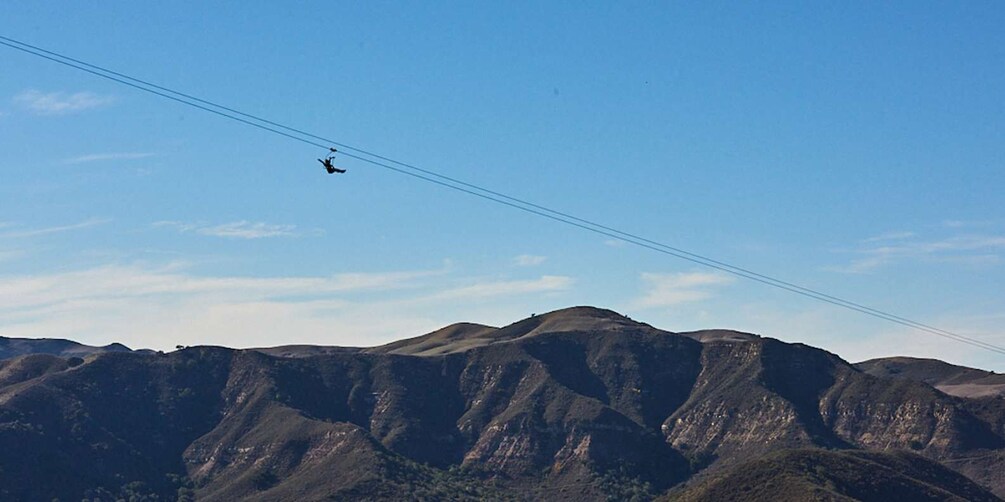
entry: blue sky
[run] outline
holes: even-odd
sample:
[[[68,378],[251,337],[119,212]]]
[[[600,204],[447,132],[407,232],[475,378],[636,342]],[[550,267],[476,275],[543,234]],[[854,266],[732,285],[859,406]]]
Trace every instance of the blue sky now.
[[[767,5],[546,3],[244,3],[211,5],[201,2],[82,4],[75,2],[20,2],[0,7],[0,34],[669,244],[995,344],[1005,346],[1005,204],[1005,140],[1005,9],[998,3],[891,2],[830,5],[777,2]],[[851,360],[897,354],[938,358],[1003,371],[1003,357],[784,293],[343,158],[348,175],[329,178],[314,159],[325,152],[0,46],[0,334],[159,348],[208,343],[241,347],[301,343],[371,345],[415,335],[461,320],[501,325],[535,313],[583,303],[607,307],[668,330],[727,327],[820,346]]]

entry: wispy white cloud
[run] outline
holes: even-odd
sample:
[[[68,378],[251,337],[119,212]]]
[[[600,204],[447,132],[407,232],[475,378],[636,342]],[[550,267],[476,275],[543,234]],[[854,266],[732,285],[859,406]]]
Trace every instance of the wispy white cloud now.
[[[174,228],[182,233],[193,232],[202,235],[226,238],[249,239],[256,239],[278,237],[295,237],[301,235],[295,225],[277,224],[272,224],[261,222],[249,222],[244,220],[217,225],[210,225],[199,223],[188,223],[173,221],[160,221],[153,223],[153,227],[167,227]],[[310,231],[310,235],[318,235],[318,231]]]
[[[569,289],[574,282],[570,277],[545,275],[537,279],[525,280],[514,280],[486,281],[464,286],[448,289],[423,299],[424,301],[433,300],[464,299],[476,299],[503,296],[561,291]]]
[[[998,251],[1005,250],[1005,236],[991,235],[960,235],[932,241],[921,241],[908,236],[898,238],[895,243],[891,243],[858,249],[852,252],[862,257],[853,260],[845,265],[827,267],[828,270],[845,273],[868,273],[881,267],[909,260],[977,265],[998,263],[999,259]],[[875,244],[883,241],[867,239],[864,243]]]
[[[0,233],[0,238],[22,238],[40,236],[93,227],[107,223],[112,220],[106,219],[101,219],[93,218],[75,224],[27,230],[13,230]],[[11,225],[6,228],[15,227]],[[2,225],[0,228],[4,228]]]
[[[119,341],[131,346],[165,348],[179,344],[217,344],[240,347],[303,343],[347,345],[369,345],[420,334],[458,320],[455,316],[491,304],[493,308],[564,290],[572,283],[571,278],[548,276],[527,280],[484,280],[472,278],[447,278],[451,271],[444,269],[286,277],[205,276],[194,273],[185,264],[171,263],[162,265],[114,265],[44,275],[0,277],[0,324],[6,336],[57,337],[96,343]]]
[[[942,223],[944,227],[951,228],[962,228],[985,227],[992,225],[992,221],[982,220],[954,220],[944,220]]]
[[[8,249],[6,250],[0,249],[0,262],[11,261],[22,257],[25,253],[21,250],[14,250]]]
[[[246,239],[255,239],[272,237],[293,236],[298,235],[294,232],[296,225],[278,225],[259,222],[254,223],[245,221],[239,221],[215,226],[198,229],[197,232],[203,235],[222,237]]]
[[[63,164],[70,165],[94,162],[114,160],[130,160],[148,158],[154,156],[154,153],[144,152],[116,152],[113,153],[87,154],[69,158],[63,160]]]
[[[626,246],[627,243],[625,241],[617,239],[609,239],[604,241],[604,245],[611,247],[620,248]]]
[[[850,274],[862,274],[871,272],[893,261],[887,256],[878,255],[853,260],[849,263],[844,265],[830,265],[823,268],[829,271]]]
[[[115,97],[86,92],[69,93],[65,92],[44,92],[33,89],[29,89],[20,93],[13,98],[14,103],[34,113],[42,115],[56,115],[77,112],[107,106],[115,101]]]
[[[714,288],[730,284],[735,280],[732,276],[717,272],[693,272],[689,273],[644,273],[640,276],[645,284],[646,290],[642,297],[632,303],[634,308],[641,309],[664,307],[690,302],[704,300],[712,297]]]
[[[967,254],[969,255],[946,256],[940,256],[932,260],[942,263],[956,264],[970,266],[989,266],[1001,263],[1002,259],[1000,255],[996,254]]]
[[[514,265],[522,267],[528,267],[537,266],[543,264],[548,258],[544,256],[540,256],[525,254],[518,256],[514,258]]]
[[[1005,236],[985,235],[968,235],[966,236],[958,236],[938,241],[918,243],[910,246],[904,246],[908,249],[917,249],[921,251],[930,253],[942,251],[968,251],[980,249],[996,249],[1005,248]]]
[[[864,239],[863,242],[867,243],[878,242],[907,239],[915,236],[915,232],[905,231],[894,231],[885,233]]]
[[[157,228],[173,228],[180,232],[188,232],[200,227],[198,224],[186,223],[168,220],[160,220],[162,221],[157,221],[151,224],[152,227]]]
[[[348,273],[325,277],[280,277],[274,278],[221,276],[199,276],[183,272],[180,264],[170,264],[155,268],[139,266],[105,266],[86,270],[38,276],[3,278],[0,282],[0,309],[51,306],[79,300],[102,300],[173,295],[208,296],[232,300],[253,300],[276,299],[292,296],[302,297],[309,296],[314,297],[350,291],[379,290],[401,288],[418,278],[440,273],[436,271],[421,271],[378,273]]]

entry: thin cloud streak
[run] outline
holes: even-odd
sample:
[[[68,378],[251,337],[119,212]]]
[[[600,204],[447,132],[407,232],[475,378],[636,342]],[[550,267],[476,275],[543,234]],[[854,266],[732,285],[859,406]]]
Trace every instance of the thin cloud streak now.
[[[99,95],[89,92],[68,93],[64,92],[50,92],[46,93],[35,89],[30,89],[20,93],[13,98],[13,102],[38,115],[60,115],[98,108],[109,105],[115,101],[115,97]]]
[[[24,256],[25,252],[20,250],[0,250],[0,262],[11,261],[18,259]]]
[[[186,265],[174,263],[154,267],[147,265],[112,265],[70,272],[43,275],[0,277],[0,323],[7,336],[74,338],[85,342],[106,343],[113,340],[139,347],[169,348],[177,344],[218,344],[241,347],[301,343],[364,345],[417,334],[442,326],[442,312],[464,305],[497,304],[507,298],[522,301],[531,295],[549,294],[567,289],[573,283],[569,277],[548,276],[527,280],[466,280],[471,282],[457,287],[457,280],[443,281],[450,268],[412,271],[337,274],[330,276],[277,277],[200,276],[186,270]],[[87,334],[100,334],[101,339],[88,338]]]
[[[1000,259],[997,251],[1005,250],[1005,236],[989,235],[961,235],[935,241],[912,241],[907,237],[903,237],[899,242],[853,251],[863,257],[852,261],[846,265],[825,267],[830,271],[853,274],[869,273],[879,268],[909,260],[976,265],[997,263]],[[862,242],[879,242],[881,241],[868,239]]]
[[[296,225],[279,225],[269,224],[261,222],[253,223],[245,221],[241,221],[200,229],[196,231],[203,235],[229,238],[252,239],[275,237],[294,236],[299,235],[294,232]]]
[[[97,226],[110,222],[110,219],[95,219],[93,218],[76,224],[29,230],[0,233],[0,238],[26,238],[77,230]]]
[[[644,273],[640,276],[646,285],[647,291],[643,296],[633,302],[633,307],[637,309],[646,309],[664,307],[704,300],[713,297],[711,289],[733,283],[736,278],[719,272],[693,272],[691,273]]]
[[[531,267],[540,265],[544,263],[548,258],[544,256],[540,256],[525,254],[518,256],[514,258],[514,265],[521,267]]]
[[[570,277],[545,275],[538,279],[528,280],[510,280],[486,282],[449,289],[442,292],[422,299],[423,301],[440,300],[473,299],[524,294],[563,291],[569,289],[574,282]]]
[[[901,240],[910,238],[916,235],[914,232],[906,231],[900,231],[896,232],[889,232],[865,239],[861,242],[867,243],[888,241],[895,240]]]
[[[943,226],[947,228],[959,228],[982,227],[992,226],[992,221],[982,220],[943,220]]]
[[[80,271],[38,276],[0,278],[0,312],[24,308],[35,308],[75,301],[149,297],[184,296],[212,296],[234,300],[251,300],[280,299],[286,297],[314,297],[337,293],[365,291],[377,291],[403,288],[416,279],[442,273],[444,271],[420,271],[377,273],[348,273],[325,277],[286,277],[268,278],[229,276],[205,277],[187,274],[179,270],[182,265],[173,264],[155,268],[136,266],[106,266]]]
[[[107,153],[83,155],[66,159],[61,162],[65,165],[70,165],[113,160],[131,160],[147,158],[155,156],[155,153],[143,152],[119,152],[117,153]]]
[[[186,223],[174,221],[161,221],[153,223],[153,227],[171,227],[182,233],[194,232],[201,235],[225,238],[248,239],[257,239],[279,237],[297,237],[301,235],[297,230],[296,225],[280,224],[271,224],[263,222],[251,222],[243,220],[217,225],[213,225]],[[312,231],[311,235],[318,236],[318,231]]]

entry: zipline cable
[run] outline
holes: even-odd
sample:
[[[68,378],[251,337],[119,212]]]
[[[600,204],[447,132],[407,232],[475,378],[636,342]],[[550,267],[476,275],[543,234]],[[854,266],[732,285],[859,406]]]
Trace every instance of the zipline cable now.
[[[738,276],[840,307],[956,341],[1005,355],[1005,348],[928,325],[782,280],[710,258],[527,201],[410,164],[244,112],[162,86],[0,35],[0,44],[45,59],[245,124],[320,148],[328,148],[330,144],[343,148],[338,153],[351,158],[530,213],[539,216]],[[354,155],[344,150],[361,154]]]

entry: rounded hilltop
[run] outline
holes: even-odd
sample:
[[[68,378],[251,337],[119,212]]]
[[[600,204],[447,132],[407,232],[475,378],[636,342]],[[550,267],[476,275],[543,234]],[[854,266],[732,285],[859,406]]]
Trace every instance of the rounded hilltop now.
[[[402,340],[365,350],[375,353],[386,353],[406,355],[439,355],[460,352],[483,346],[507,342],[539,335],[545,333],[565,332],[628,331],[659,331],[649,325],[637,322],[612,310],[588,306],[575,306],[538,315],[534,313],[529,317],[504,327],[498,328],[472,323],[457,323],[418,337]]]

